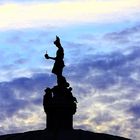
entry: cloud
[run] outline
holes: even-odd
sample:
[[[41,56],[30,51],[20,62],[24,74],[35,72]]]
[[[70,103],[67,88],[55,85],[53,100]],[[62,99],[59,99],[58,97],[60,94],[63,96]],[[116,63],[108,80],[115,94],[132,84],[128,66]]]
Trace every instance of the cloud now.
[[[140,117],[140,110],[139,112],[140,108],[140,104],[136,102],[134,102],[128,111],[132,113],[135,117],[135,119],[139,119]]]
[[[74,25],[72,24],[78,25],[82,23],[100,23],[105,22],[103,23],[118,22],[124,21],[126,20],[137,19],[136,13],[139,13],[139,2],[138,0],[118,1],[105,1],[107,2],[98,1],[92,0],[94,1],[86,1],[82,2],[80,1],[73,2],[69,1],[65,1],[49,3],[46,2],[42,3],[31,3],[27,4],[19,3],[6,3],[2,5],[0,5],[0,21],[1,19],[0,28],[2,30],[14,29],[29,28],[36,28],[40,27],[45,28],[50,28],[50,27],[54,28]],[[82,17],[87,17],[85,21],[85,18]],[[114,15],[115,13],[115,17],[114,19]],[[123,17],[122,15],[123,12]]]
[[[139,62],[140,56],[136,53],[139,52],[139,48],[133,48],[128,55],[118,52],[111,54],[107,54],[96,56],[92,55],[85,57],[85,59],[79,62],[75,65],[70,64],[65,70],[65,74],[68,80],[73,88],[73,93],[78,99],[78,111],[75,116],[74,123],[76,128],[83,128],[92,131],[102,132],[134,138],[134,134],[129,133],[132,127],[134,127],[134,132],[137,132],[136,123],[134,119],[132,124],[132,118],[138,118],[139,114],[135,112],[139,107],[134,104],[138,102],[140,82],[138,77],[140,76],[139,69]],[[14,79],[10,82],[0,82],[0,89],[1,93],[0,96],[1,118],[0,117],[2,123],[1,132],[2,134],[4,129],[6,133],[12,132],[14,127],[15,131],[14,132],[21,130],[22,131],[26,131],[30,128],[41,128],[45,127],[45,113],[43,116],[42,102],[43,93],[43,89],[47,86],[51,86],[55,85],[55,81],[54,76],[50,76],[46,74],[40,73],[41,74],[36,74],[29,77],[23,77]],[[22,124],[24,129],[20,129]],[[38,121],[39,116],[42,116]],[[15,122],[11,124],[10,121]],[[6,121],[6,117],[9,121]]]
[[[48,86],[52,86],[55,80],[50,76],[46,74],[36,74],[29,78],[25,77],[14,79],[13,81],[7,82],[1,82],[0,85],[0,114],[0,118],[1,122],[0,127],[1,132],[6,133],[10,133],[14,132],[25,131],[29,130],[29,128],[33,129],[37,129],[37,125],[36,127],[37,122],[40,127],[40,129],[44,127],[45,127],[45,120],[44,121],[41,119],[45,119],[45,113],[43,111],[42,102],[44,93],[44,89]],[[12,123],[10,122],[14,122],[14,124]],[[21,128],[21,124],[22,122],[22,126]],[[12,128],[16,127],[16,129]],[[39,115],[44,114],[41,116]],[[27,125],[31,124],[30,125],[30,126]]]
[[[0,71],[0,81],[9,80],[10,80],[13,78],[23,76],[29,76],[34,72],[41,69],[35,66],[40,66],[41,68],[45,66],[45,70],[46,72],[48,68],[51,63],[47,63],[43,55],[45,54],[46,50],[46,44],[48,44],[49,43],[51,39],[49,31],[46,31],[42,29],[35,29],[33,30],[14,30],[5,32],[1,32],[0,36],[1,40],[0,48],[1,56]],[[51,53],[52,52],[51,47],[48,47],[48,51],[49,49]]]
[[[73,75],[73,79],[75,75],[75,80],[82,80],[82,78],[88,75],[89,73],[94,74],[91,76],[96,79],[96,76],[99,81],[100,77],[102,78],[109,78],[108,81],[111,81],[111,77],[114,78],[114,76],[122,76],[127,78],[132,72],[136,70],[136,72],[139,66],[139,62],[136,66],[135,61],[136,63],[139,59],[139,55],[138,53],[140,49],[139,47],[135,47],[137,48],[133,48],[129,54],[125,54],[118,52],[114,52],[110,54],[103,54],[98,57],[98,55],[89,55],[82,60],[81,59],[82,63],[78,63],[80,64],[74,67],[74,66],[70,68],[69,69],[70,72],[72,69],[76,69],[77,73],[76,72],[74,76]],[[108,77],[104,76],[104,74],[106,75],[107,73]],[[86,82],[90,79],[88,79],[84,82]],[[84,76],[82,77],[79,75],[83,75]],[[95,79],[95,81],[96,83],[97,81]],[[127,64],[131,63],[130,64],[130,65]],[[112,81],[111,83],[113,84]],[[94,81],[94,79],[92,80]]]
[[[134,46],[130,44],[125,51],[115,50],[113,52],[103,53],[90,53],[90,55],[85,53],[86,47],[83,50],[85,51],[83,57],[80,58],[80,60],[74,59],[66,66],[64,74],[67,78],[73,88],[73,93],[78,99],[78,110],[74,120],[74,124],[75,128],[80,128],[87,129],[91,131],[102,132],[129,137],[133,139],[139,138],[139,129],[138,122],[140,122],[139,118],[139,112],[136,111],[140,108],[138,103],[140,97],[139,93],[140,81],[139,82],[140,76],[139,68],[140,66],[140,58],[139,54],[140,48],[138,44]],[[35,71],[31,71],[27,76],[24,70],[17,72],[17,71],[10,75],[16,75],[18,78],[13,77],[10,82],[0,82],[0,89],[1,92],[0,97],[0,106],[2,109],[0,117],[1,122],[0,127],[0,133],[9,133],[13,132],[26,131],[30,129],[40,129],[45,127],[45,115],[43,111],[42,104],[43,91],[46,86],[53,86],[56,79],[52,75],[44,74],[44,67]],[[81,43],[74,43],[64,42],[68,45],[65,47],[74,46],[69,49],[73,52],[77,50],[76,54],[79,52],[80,48],[85,46],[87,44]],[[127,33],[130,36],[135,33],[133,31],[125,32],[124,38],[128,36]],[[29,38],[23,41],[28,42]],[[18,42],[23,42],[20,38]],[[15,61],[16,65],[19,61]],[[19,76],[23,73],[22,77]],[[137,28],[136,32],[139,31]],[[36,74],[39,72],[41,74]],[[14,124],[10,122],[15,122]],[[79,55],[82,53],[81,51]],[[31,74],[35,73],[34,75]]]
[[[97,57],[93,55],[89,56],[80,62],[79,65],[68,68],[70,71],[66,73],[70,78],[74,90],[78,98],[82,103],[79,103],[79,109],[80,113],[77,115],[81,115],[88,114],[89,118],[83,118],[83,123],[88,124],[88,130],[96,131],[101,132],[111,133],[115,135],[119,135],[127,137],[135,138],[135,135],[139,135],[136,131],[140,128],[136,128],[137,125],[135,126],[137,119],[136,120],[132,122],[132,118],[138,118],[139,114],[140,113],[136,111],[139,109],[139,105],[135,105],[135,103],[139,102],[139,96],[140,98],[139,91],[140,83],[139,79],[140,75],[139,69],[140,65],[140,58],[138,54],[140,48],[136,47],[136,48],[131,49],[127,55],[122,52],[118,52],[111,54],[106,54],[98,56]],[[132,127],[135,127],[134,134],[129,132],[132,131]],[[78,125],[76,122],[76,128]],[[72,71],[75,70],[75,72]],[[80,122],[79,125],[80,128]]]
[[[128,28],[119,32],[115,32],[106,34],[104,37],[104,38],[110,40],[108,41],[113,41],[119,43],[119,44],[123,44],[134,43],[132,44],[135,45],[134,42],[135,42],[139,41],[140,31],[140,26],[139,24],[130,28]]]
[[[122,52],[125,54],[129,54],[132,49],[135,48],[139,48],[140,39],[139,38],[140,34],[140,30],[139,27],[140,27],[139,23],[134,23],[134,25],[125,24],[109,25],[105,25],[105,27],[100,27],[97,27],[98,30],[100,30],[100,28],[102,28],[102,33],[96,33],[96,28],[93,28],[91,30],[95,31],[92,33],[88,31],[84,32],[81,32],[82,35],[79,37],[77,42],[82,42],[84,47],[76,47],[81,51],[79,51],[80,53],[83,49],[83,55],[89,55],[98,54],[97,58],[99,55],[100,53],[101,55],[103,54],[117,52]],[[111,26],[110,28],[107,26]],[[126,26],[125,28],[122,26]],[[79,53],[77,52],[76,52],[77,54]]]

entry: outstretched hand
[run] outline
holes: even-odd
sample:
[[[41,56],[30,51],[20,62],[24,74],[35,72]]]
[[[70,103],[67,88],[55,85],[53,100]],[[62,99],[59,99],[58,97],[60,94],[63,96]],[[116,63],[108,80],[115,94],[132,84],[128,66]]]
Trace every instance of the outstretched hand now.
[[[49,59],[49,57],[47,53],[45,55],[46,60],[47,59]]]

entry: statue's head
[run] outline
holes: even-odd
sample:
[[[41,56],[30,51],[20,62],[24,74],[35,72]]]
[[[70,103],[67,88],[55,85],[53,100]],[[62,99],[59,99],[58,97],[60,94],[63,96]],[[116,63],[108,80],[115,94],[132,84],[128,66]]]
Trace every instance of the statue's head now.
[[[60,41],[60,39],[57,35],[56,37],[56,41],[55,39],[54,44],[58,47],[60,47],[61,46]]]

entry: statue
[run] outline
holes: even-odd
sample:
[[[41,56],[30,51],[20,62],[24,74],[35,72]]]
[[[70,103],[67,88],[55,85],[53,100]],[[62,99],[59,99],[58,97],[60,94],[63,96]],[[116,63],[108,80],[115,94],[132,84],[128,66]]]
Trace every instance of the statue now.
[[[55,85],[52,89],[47,87],[45,90],[45,94],[43,100],[43,102],[44,110],[47,115],[47,129],[49,130],[68,129],[73,129],[72,122],[73,124],[73,117],[71,117],[75,114],[76,110],[76,106],[77,102],[76,98],[72,95],[72,89],[66,79],[62,74],[64,66],[64,51],[62,45],[61,47],[60,39],[57,35],[56,38],[56,40],[54,42],[55,45],[58,49],[56,53],[56,57],[50,57],[46,51],[45,58],[47,59],[51,59],[55,61],[51,72],[57,76],[57,85]]]
[[[52,73],[56,74],[58,76],[56,77],[61,77],[62,76],[62,72],[65,65],[64,64],[63,57],[64,59],[64,51],[62,46],[61,45],[60,40],[58,36],[56,36],[56,41],[55,39],[54,43],[58,49],[56,55],[56,57],[50,57],[46,52],[45,57],[47,59],[51,59],[55,61],[52,71]]]

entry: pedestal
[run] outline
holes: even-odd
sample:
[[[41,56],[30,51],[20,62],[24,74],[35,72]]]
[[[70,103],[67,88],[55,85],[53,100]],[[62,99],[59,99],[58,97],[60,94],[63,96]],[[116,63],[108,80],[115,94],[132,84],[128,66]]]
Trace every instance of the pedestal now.
[[[63,97],[64,98],[60,97],[54,98],[56,97],[54,97],[49,100],[47,95],[44,96],[44,101],[43,103],[45,112],[47,117],[46,118],[46,126],[48,130],[72,130],[73,128],[73,115],[75,114],[76,110],[76,102],[73,101]]]

